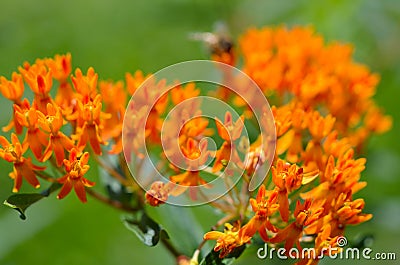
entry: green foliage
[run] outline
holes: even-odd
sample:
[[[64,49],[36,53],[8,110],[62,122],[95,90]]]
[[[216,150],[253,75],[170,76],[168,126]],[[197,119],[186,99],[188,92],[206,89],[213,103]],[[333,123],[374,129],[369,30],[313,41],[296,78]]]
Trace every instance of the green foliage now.
[[[219,256],[219,252],[215,252],[214,250],[211,250],[208,255],[206,255],[204,259],[201,261],[199,265],[229,265],[234,263],[235,259],[239,258],[246,248],[246,244],[236,248],[236,249],[224,258],[220,258]]]
[[[151,247],[156,246],[161,239],[168,239],[169,237],[166,231],[156,222],[152,219],[143,211],[138,211],[137,213],[127,216],[123,216],[122,220],[125,226],[131,231],[146,245]]]
[[[20,218],[25,221],[26,217],[25,212],[28,207],[45,197],[44,195],[35,193],[20,193],[22,194],[17,194],[11,195],[8,199],[4,201],[4,205],[5,205],[14,209],[20,213]]]
[[[42,199],[49,196],[51,193],[59,189],[62,186],[58,183],[53,183],[49,188],[45,190],[41,193],[20,193],[11,195],[8,199],[5,200],[3,204],[19,212],[21,220],[25,220],[26,219],[25,210],[33,204]]]

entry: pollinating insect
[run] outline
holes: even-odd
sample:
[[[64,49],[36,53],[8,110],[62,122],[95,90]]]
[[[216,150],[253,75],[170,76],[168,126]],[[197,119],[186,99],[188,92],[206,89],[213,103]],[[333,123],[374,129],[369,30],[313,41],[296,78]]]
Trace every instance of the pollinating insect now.
[[[212,59],[221,62],[226,63],[230,65],[234,65],[235,61],[234,44],[227,28],[226,24],[220,22],[215,23],[213,32],[194,32],[189,34],[190,39],[203,42],[207,47],[210,53],[211,53]]]

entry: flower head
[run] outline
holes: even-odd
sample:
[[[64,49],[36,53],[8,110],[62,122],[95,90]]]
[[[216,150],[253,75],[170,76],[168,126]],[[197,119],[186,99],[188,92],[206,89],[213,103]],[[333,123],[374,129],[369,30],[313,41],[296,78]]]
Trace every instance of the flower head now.
[[[75,76],[71,77],[73,85],[77,92],[80,97],[80,98],[83,103],[84,104],[88,103],[91,99],[94,99],[97,94],[97,84],[98,76],[97,74],[91,66],[87,71],[87,75],[83,75],[82,71],[78,68],[75,72]]]
[[[23,146],[16,135],[12,133],[11,138],[11,144],[4,136],[0,136],[0,144],[3,148],[0,148],[0,157],[5,160],[12,163],[14,167],[12,173],[11,171],[10,176],[14,181],[14,185],[13,192],[18,192],[22,184],[22,178],[26,178],[24,179],[35,188],[40,188],[40,183],[36,177],[35,170],[43,170],[46,168],[37,166],[32,163],[30,158],[23,157],[23,155],[27,149],[27,145]]]
[[[31,66],[27,69],[20,67],[19,70],[24,78],[26,82],[34,93],[35,97],[34,105],[37,106],[38,110],[47,115],[47,104],[52,102],[51,96],[49,94],[51,89],[53,85],[53,80],[52,71],[47,68],[41,61],[37,61],[39,62]]]
[[[219,136],[224,140],[224,142],[216,153],[216,159],[212,168],[213,172],[219,171],[225,167],[223,161],[231,161],[235,163],[239,166],[243,166],[240,158],[236,149],[234,142],[235,140],[239,139],[243,129],[244,125],[243,120],[243,116],[241,117],[234,123],[233,122],[232,116],[230,112],[226,112],[225,117],[224,124],[216,117],[216,124]],[[226,172],[229,174],[229,171]]]
[[[73,148],[69,155],[69,159],[63,159],[64,166],[67,173],[62,177],[58,179],[58,182],[62,184],[61,189],[57,196],[58,199],[63,199],[73,188],[80,201],[84,203],[87,201],[86,196],[85,187],[94,187],[95,183],[86,179],[84,176],[87,172],[91,166],[87,165],[89,158],[89,153],[85,152],[79,158],[78,154],[79,154],[77,149]]]
[[[23,95],[24,91],[24,85],[23,80],[21,75],[15,72],[13,72],[12,76],[12,80],[7,80],[5,77],[1,76],[0,79],[0,91],[4,97],[10,100],[15,102],[19,102],[21,99]]]
[[[74,143],[70,138],[60,131],[64,121],[61,112],[60,108],[49,103],[47,106],[47,111],[48,115],[45,115],[37,110],[38,117],[38,121],[39,125],[42,129],[50,134],[49,142],[43,154],[42,160],[44,161],[48,160],[53,153],[55,154],[57,165],[61,166],[65,156],[64,151],[69,151],[74,147]]]
[[[22,101],[21,107],[17,105],[14,105],[15,116],[15,120],[23,126],[28,128],[24,142],[28,145],[35,157],[40,160],[42,157],[42,149],[48,145],[49,137],[43,131],[39,129],[39,116],[36,108],[30,106],[28,101]]]
[[[71,55],[72,54],[68,53],[64,55],[57,55],[56,54],[54,58],[51,58],[45,59],[45,63],[51,71],[53,75],[53,77],[61,83],[65,83],[69,77],[71,73],[72,69],[71,62]]]
[[[250,198],[250,204],[255,215],[251,218],[249,222],[241,228],[239,233],[242,240],[246,241],[250,240],[253,235],[258,231],[263,240],[268,241],[267,229],[268,230],[273,232],[277,232],[277,229],[270,223],[269,218],[271,216],[278,210],[277,197],[278,193],[276,191],[268,192],[263,184],[259,189],[257,194],[256,199]]]
[[[295,221],[281,230],[272,238],[270,240],[271,243],[277,243],[285,241],[285,249],[288,251],[295,243],[299,249],[301,249],[300,242],[300,238],[302,234],[304,227],[311,225],[318,220],[323,212],[323,208],[319,207],[317,209],[316,205],[313,205],[311,199],[306,199],[303,204],[298,200],[294,211],[294,215]]]
[[[207,232],[204,236],[204,240],[216,240],[216,244],[214,248],[215,252],[221,251],[219,255],[220,258],[223,258],[233,251],[236,248],[250,241],[249,240],[245,241],[239,236],[240,226],[238,222],[233,225],[228,223],[225,224],[224,232],[214,231]]]

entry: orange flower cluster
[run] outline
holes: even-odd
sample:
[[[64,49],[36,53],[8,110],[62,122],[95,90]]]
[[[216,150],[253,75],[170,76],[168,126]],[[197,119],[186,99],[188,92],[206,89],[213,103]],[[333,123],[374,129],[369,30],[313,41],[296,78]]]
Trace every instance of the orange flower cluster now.
[[[336,239],[344,234],[346,226],[360,224],[372,218],[371,214],[362,213],[365,200],[353,198],[355,193],[366,186],[366,182],[360,181],[361,173],[365,169],[366,158],[356,158],[358,153],[369,136],[374,133],[383,133],[391,128],[391,118],[383,115],[372,99],[379,79],[377,75],[370,72],[366,66],[356,63],[352,59],[352,47],[337,43],[325,45],[322,38],[310,28],[299,27],[291,28],[280,27],[275,28],[251,29],[239,40],[244,61],[243,70],[256,81],[272,105],[277,137],[277,146],[271,173],[259,189],[256,198],[249,198],[249,208],[245,207],[239,216],[227,211],[233,218],[238,218],[244,225],[236,229],[234,234],[229,230],[222,232],[209,232],[204,235],[205,240],[217,240],[215,251],[221,250],[220,257],[224,257],[238,247],[249,242],[258,233],[262,240],[270,244],[283,244],[287,250],[295,246],[300,249],[303,241],[313,237],[315,252],[320,254],[323,247],[338,248]],[[316,264],[319,260],[311,259],[298,260],[298,264]],[[258,140],[251,145],[250,150],[255,150],[260,145]],[[262,163],[262,159],[257,159],[255,163]],[[226,89],[219,94],[226,94]]]
[[[102,146],[109,140],[119,141],[121,132],[125,100],[118,92],[124,92],[118,83],[112,86],[105,82],[97,83],[98,77],[93,68],[89,68],[85,75],[79,68],[71,76],[71,54],[65,55],[57,55],[53,58],[39,59],[33,64],[26,63],[12,74],[11,81],[4,77],[0,77],[0,90],[4,97],[13,102],[13,117],[9,125],[3,128],[5,132],[15,129],[11,137],[11,143],[2,135],[0,139],[1,146],[0,150],[1,158],[14,164],[14,169],[10,176],[14,181],[13,192],[18,192],[21,187],[23,177],[30,184],[36,188],[40,187],[39,177],[51,182],[58,182],[63,185],[57,198],[64,198],[73,187],[78,197],[82,202],[86,201],[85,187],[91,187],[95,184],[84,177],[89,168],[88,163],[89,153],[82,151],[89,148],[94,156],[102,154]],[[47,160],[64,176],[59,178],[49,178],[40,173],[48,166]],[[24,92],[26,84],[33,93],[33,99],[24,98]],[[38,163],[47,163],[41,166],[34,165],[28,151],[29,149]],[[102,112],[104,103],[106,112]],[[17,137],[21,135],[22,143]],[[60,167],[64,164],[65,170]],[[111,88],[114,93],[109,93]],[[103,103],[102,98],[106,98]]]
[[[371,133],[383,133],[391,127],[391,118],[383,115],[372,99],[379,81],[379,75],[371,73],[367,67],[352,60],[353,47],[336,42],[325,45],[322,37],[316,34],[311,27],[295,27],[291,29],[284,27],[275,28],[251,29],[239,40],[244,60],[243,70],[253,78],[269,98],[279,106],[283,105],[285,99],[289,98],[292,102],[300,102],[304,109],[318,109],[320,113],[328,113],[336,119],[335,128],[340,135],[348,137],[353,146],[360,148]]]
[[[253,242],[257,236],[269,244],[282,244],[287,249],[294,247],[301,249],[303,242],[312,238],[317,254],[328,246],[337,247],[336,239],[344,234],[346,226],[360,224],[370,219],[373,215],[363,213],[364,200],[353,196],[367,184],[360,179],[366,163],[366,158],[359,158],[363,145],[371,134],[384,132],[390,129],[391,121],[374,102],[373,97],[379,77],[363,65],[352,61],[352,47],[338,43],[324,44],[323,39],[310,28],[298,27],[290,29],[280,27],[249,30],[239,41],[244,63],[242,69],[258,84],[271,104],[276,132],[276,150],[269,150],[262,135],[256,135],[251,142],[242,136],[246,122],[257,122],[243,99],[223,88],[210,92],[244,114],[235,116],[229,111],[212,123],[201,115],[200,101],[192,102],[186,100],[200,96],[202,92],[195,84],[177,85],[163,95],[167,80],[158,80],[139,71],[132,75],[126,74],[125,82],[100,81],[92,67],[84,74],[80,68],[72,71],[70,54],[58,55],[53,58],[39,59],[33,64],[26,63],[11,75],[11,80],[0,76],[0,93],[13,102],[12,121],[2,130],[13,131],[10,140],[0,135],[0,157],[14,165],[10,176],[14,181],[13,192],[19,192],[23,179],[37,189],[41,180],[60,183],[61,188],[57,197],[62,200],[73,188],[81,202],[86,202],[86,190],[96,184],[85,177],[89,169],[89,154],[112,176],[123,185],[145,197],[147,204],[158,206],[166,202],[170,196],[179,196],[189,189],[191,200],[197,199],[194,186],[211,186],[202,173],[203,169],[210,176],[221,175],[228,185],[234,174],[240,172],[239,183],[223,197],[209,204],[226,214],[215,227],[225,225],[225,231],[209,231],[204,236],[204,240],[216,240],[215,250],[222,259],[238,247]],[[169,176],[169,183],[158,181],[149,184],[149,190],[144,196],[132,182],[127,164],[134,164],[139,174],[146,173],[143,148],[149,145],[157,156],[161,142],[164,149],[160,162],[155,166]],[[272,167],[254,198],[248,188],[253,174],[266,162],[267,152],[274,155]],[[224,41],[225,49],[213,46],[213,59],[233,65],[240,61],[232,46]],[[115,155],[120,159],[117,168],[104,162],[102,155]],[[216,135],[220,144],[213,151],[203,138]],[[58,176],[51,177],[43,173],[50,164],[58,171]],[[137,100],[126,109],[127,98],[134,93]],[[24,90],[27,85],[33,93],[33,98],[24,98]],[[298,260],[299,264],[315,264],[319,260],[311,259]],[[271,121],[264,119],[258,125],[266,127]],[[150,80],[147,86],[138,89],[145,79]],[[168,159],[182,161],[179,167]],[[123,132],[125,145],[122,153],[122,136]],[[125,115],[130,110],[135,115]]]

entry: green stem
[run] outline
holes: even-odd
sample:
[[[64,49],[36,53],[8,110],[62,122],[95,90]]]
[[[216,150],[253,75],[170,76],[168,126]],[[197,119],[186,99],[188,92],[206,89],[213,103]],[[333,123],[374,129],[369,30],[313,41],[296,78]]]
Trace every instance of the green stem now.
[[[86,192],[91,196],[99,201],[109,205],[120,210],[122,210],[128,212],[133,213],[139,210],[141,209],[137,207],[128,206],[130,205],[125,205],[117,201],[111,199],[99,193],[92,189],[88,188],[86,188]]]

